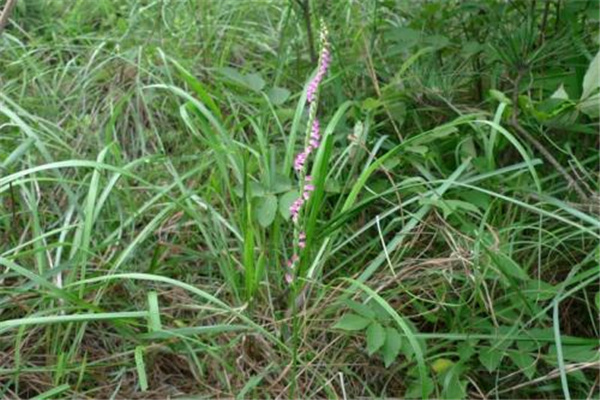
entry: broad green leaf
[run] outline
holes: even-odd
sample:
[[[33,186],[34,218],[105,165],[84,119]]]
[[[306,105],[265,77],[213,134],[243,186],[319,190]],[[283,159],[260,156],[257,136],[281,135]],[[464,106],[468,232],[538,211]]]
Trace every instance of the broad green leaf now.
[[[259,223],[263,228],[270,226],[274,219],[277,211],[277,196],[270,194],[265,196],[258,199],[258,206],[256,209],[256,216]]]
[[[387,106],[387,109],[391,116],[398,125],[401,126],[404,124],[407,112],[407,105],[403,102],[395,102]]]
[[[535,359],[530,355],[525,352],[521,351],[517,352],[511,352],[508,352],[508,356],[512,361],[523,373],[526,376],[530,379],[533,377],[536,371]]]
[[[422,384],[420,379],[415,380],[417,381],[409,385],[407,390],[404,396],[407,399],[423,399],[423,392],[429,397],[433,392],[435,388],[435,385],[432,379],[427,376]],[[424,391],[422,390],[423,386],[425,389]]]
[[[370,324],[371,320],[361,316],[354,314],[346,314],[334,325],[334,329],[335,328],[348,331],[359,331],[364,329]]]
[[[479,358],[481,364],[488,370],[486,371],[492,372],[496,370],[500,363],[502,359],[504,351],[500,349],[496,349],[491,347],[486,347],[480,351]]]
[[[286,176],[281,174],[275,174],[272,185],[271,190],[273,193],[277,194],[288,191],[291,189],[292,185],[289,177]]]
[[[381,106],[381,102],[377,99],[370,97],[369,97],[362,102],[361,107],[366,111],[371,111]]]
[[[274,105],[278,106],[284,103],[288,99],[290,95],[290,91],[288,89],[279,87],[274,87],[270,89],[269,89],[267,93],[269,99]]]
[[[417,30],[405,27],[399,27],[389,31],[386,35],[388,38],[397,43],[400,49],[405,50],[412,46],[416,45],[419,41],[421,37],[421,33]]]
[[[253,181],[248,184],[249,197],[252,198],[264,196],[266,193],[265,187],[259,182]],[[243,197],[243,185],[239,184],[233,188],[233,192],[239,197]]]
[[[432,35],[425,37],[423,40],[424,43],[438,49],[444,48],[450,44],[450,40],[445,36],[441,35]]]
[[[257,73],[254,73],[246,75],[240,73],[237,69],[229,67],[224,67],[222,68],[218,68],[217,71],[230,81],[242,86],[250,89],[257,92],[261,91],[265,87],[265,82],[261,75]]]
[[[600,87],[600,50],[591,62],[585,75],[583,81],[583,89],[582,93],[581,100],[585,100],[597,91]]]
[[[462,342],[458,344],[457,349],[457,353],[459,354],[460,358],[461,361],[464,362],[468,361],[475,352],[476,352],[475,347],[476,342],[471,340],[467,340]]]
[[[458,364],[445,374],[443,381],[443,386],[441,396],[442,399],[453,400],[463,399],[466,398],[466,382],[459,379],[460,378]]]
[[[577,107],[580,111],[587,115],[591,118],[598,118],[600,115],[600,94],[595,94],[584,100],[579,103]]]
[[[253,73],[245,76],[244,79],[248,87],[257,92],[258,92],[263,89],[264,85],[265,87],[265,82],[261,75],[257,73]]]
[[[476,41],[469,41],[465,43],[462,46],[461,52],[463,56],[468,57],[480,52],[484,50],[486,46]]]
[[[288,220],[290,217],[290,207],[295,200],[299,197],[299,193],[297,190],[293,190],[286,193],[280,197],[279,204],[279,209],[280,213],[284,219]]]
[[[223,67],[216,70],[220,73],[225,77],[231,81],[232,81],[244,86],[247,86],[244,75],[240,73],[237,69],[229,67]]]
[[[562,83],[559,88],[549,97],[552,99],[558,99],[565,100],[569,100],[569,97],[567,93],[564,88],[564,86]]]
[[[399,354],[402,346],[402,337],[396,329],[387,327],[385,335],[385,341],[381,351],[382,351],[383,358],[386,368],[392,364]]]
[[[383,321],[387,322],[392,320],[391,316],[390,316],[387,312],[379,303],[372,301],[371,300],[368,304],[374,312],[376,314],[378,322],[379,321]]]
[[[531,352],[536,351],[540,348],[541,343],[531,340],[532,341],[526,341],[520,340],[516,342],[518,350],[522,352]]]
[[[376,322],[372,322],[369,326],[366,332],[367,348],[368,354],[372,355],[384,345],[386,333],[384,329],[380,324]]]
[[[344,301],[345,306],[346,305],[358,314],[370,319],[375,319],[376,315],[374,311],[367,305],[353,300],[348,299]]]

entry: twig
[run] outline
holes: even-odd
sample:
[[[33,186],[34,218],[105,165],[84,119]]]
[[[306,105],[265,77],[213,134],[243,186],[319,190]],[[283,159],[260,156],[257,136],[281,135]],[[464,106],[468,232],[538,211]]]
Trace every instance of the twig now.
[[[16,4],[17,0],[7,0],[4,7],[2,12],[0,15],[0,34],[2,33],[6,26],[8,22],[9,17],[13,10]]]

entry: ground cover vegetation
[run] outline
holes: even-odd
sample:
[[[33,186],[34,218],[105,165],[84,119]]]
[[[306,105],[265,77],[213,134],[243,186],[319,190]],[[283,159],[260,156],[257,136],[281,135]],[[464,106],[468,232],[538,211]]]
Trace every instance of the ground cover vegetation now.
[[[0,35],[0,394],[7,398],[163,398],[167,397],[308,398],[398,397],[403,398],[597,398],[599,394],[600,218],[598,130],[600,71],[597,0],[479,0],[475,1],[339,0],[84,0],[78,1],[18,0]]]

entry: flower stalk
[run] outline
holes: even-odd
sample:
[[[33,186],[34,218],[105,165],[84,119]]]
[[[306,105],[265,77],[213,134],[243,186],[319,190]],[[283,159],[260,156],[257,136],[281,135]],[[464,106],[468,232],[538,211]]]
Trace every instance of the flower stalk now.
[[[295,158],[293,166],[299,181],[299,196],[290,207],[290,212],[294,225],[293,248],[293,256],[287,261],[286,282],[290,285],[293,281],[296,267],[300,259],[300,253],[306,246],[306,234],[303,229],[303,210],[315,189],[312,177],[307,174],[309,157],[316,152],[321,142],[321,127],[317,116],[320,85],[328,70],[331,60],[330,48],[328,38],[328,31],[325,25],[321,20],[320,44],[321,48],[317,71],[315,75],[308,85],[306,95],[308,106],[308,120],[303,149]]]

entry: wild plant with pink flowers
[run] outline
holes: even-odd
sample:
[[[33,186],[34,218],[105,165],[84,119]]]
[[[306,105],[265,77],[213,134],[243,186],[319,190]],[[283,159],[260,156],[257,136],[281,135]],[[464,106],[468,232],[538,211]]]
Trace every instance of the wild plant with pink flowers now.
[[[303,150],[295,157],[293,166],[299,182],[299,196],[290,207],[290,212],[294,227],[294,233],[293,256],[287,261],[286,282],[291,283],[294,278],[296,266],[300,259],[300,253],[306,246],[307,237],[303,227],[303,211],[315,189],[313,178],[307,173],[310,156],[316,152],[321,142],[320,122],[317,116],[320,85],[328,70],[331,60],[330,46],[328,39],[328,32],[325,24],[321,22],[320,42],[321,48],[317,72],[308,85],[306,92],[306,97],[308,105],[308,121]]]

